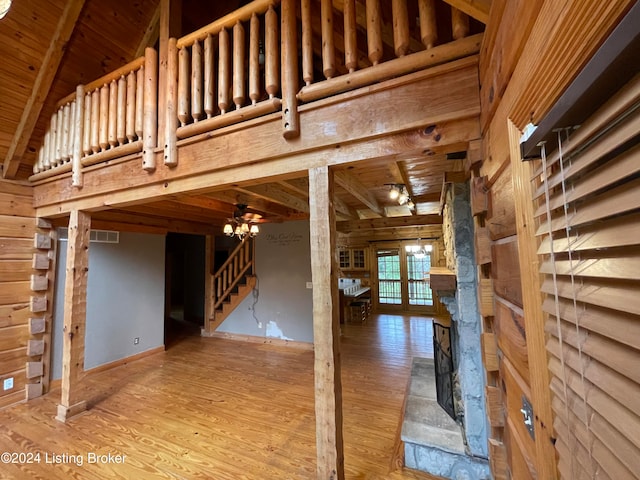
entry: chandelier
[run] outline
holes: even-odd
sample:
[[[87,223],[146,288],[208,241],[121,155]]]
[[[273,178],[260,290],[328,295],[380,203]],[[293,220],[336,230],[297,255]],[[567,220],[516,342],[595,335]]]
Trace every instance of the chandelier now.
[[[223,231],[224,234],[230,237],[236,236],[240,239],[243,239],[247,236],[252,238],[259,234],[259,229],[257,222],[263,217],[259,214],[246,211],[247,205],[243,204],[236,205],[237,209],[234,211],[233,215],[224,226]]]

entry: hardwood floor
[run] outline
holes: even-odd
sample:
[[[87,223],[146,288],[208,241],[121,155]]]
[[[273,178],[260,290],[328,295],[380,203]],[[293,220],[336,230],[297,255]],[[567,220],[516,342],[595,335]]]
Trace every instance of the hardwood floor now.
[[[40,455],[39,462],[19,465],[7,464],[0,465],[0,479],[162,479],[315,479],[315,438],[312,352],[220,339],[191,336],[175,343],[166,351],[111,370],[88,376],[82,381],[90,409],[65,425],[53,419],[60,396],[59,388],[42,398],[0,412],[0,452],[21,452]],[[342,371],[346,478],[351,479],[429,479],[433,477],[397,467],[401,413],[413,356],[432,357],[431,322],[429,318],[408,316],[374,315],[366,325],[344,325],[342,339]],[[126,456],[120,464],[114,456],[110,462],[90,463],[94,454]]]

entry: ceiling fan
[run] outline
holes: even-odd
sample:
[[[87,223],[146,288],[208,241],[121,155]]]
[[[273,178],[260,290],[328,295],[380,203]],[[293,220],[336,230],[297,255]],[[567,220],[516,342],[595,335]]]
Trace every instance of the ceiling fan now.
[[[223,229],[223,233],[228,236],[236,236],[240,239],[244,239],[246,236],[255,237],[259,232],[259,228],[257,224],[262,222],[262,215],[258,213],[247,210],[247,204],[236,204],[236,209],[233,213],[233,217],[229,218]]]

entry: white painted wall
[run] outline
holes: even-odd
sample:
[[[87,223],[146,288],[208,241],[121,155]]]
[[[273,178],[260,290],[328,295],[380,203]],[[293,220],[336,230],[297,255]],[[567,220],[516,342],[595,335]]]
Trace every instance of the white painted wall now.
[[[258,279],[257,289],[242,302],[216,331],[221,332],[286,339],[303,342],[313,342],[313,315],[312,290],[305,287],[311,279],[309,221],[297,221],[277,224],[264,224],[260,226],[261,232],[256,239],[255,251],[256,255],[256,271]]]
[[[89,249],[89,264],[85,350],[85,369],[89,369],[164,345],[165,236],[121,232],[119,244],[91,243]],[[52,379],[61,378],[64,289],[66,273],[67,241],[60,241],[58,247],[57,276],[53,324]],[[139,344],[134,345],[134,337],[139,337]]]

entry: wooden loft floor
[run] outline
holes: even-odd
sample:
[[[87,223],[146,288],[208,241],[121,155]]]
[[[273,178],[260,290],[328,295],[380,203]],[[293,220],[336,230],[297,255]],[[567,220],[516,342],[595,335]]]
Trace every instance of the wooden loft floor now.
[[[65,425],[54,419],[59,391],[0,413],[0,451],[41,452],[41,462],[22,466],[4,465],[0,478],[65,479],[158,478],[257,479],[308,479],[314,477],[316,459],[312,352],[229,340],[189,336],[165,352],[104,372],[89,376],[83,381],[90,409]],[[429,480],[435,477],[396,468],[402,408],[413,356],[432,357],[430,318],[376,314],[366,325],[344,325],[341,351],[344,406],[345,470],[347,479],[399,479]],[[127,455],[124,464],[97,465],[86,463],[88,452]],[[44,453],[83,455],[85,462],[81,467],[71,463],[54,465],[45,463]]]

